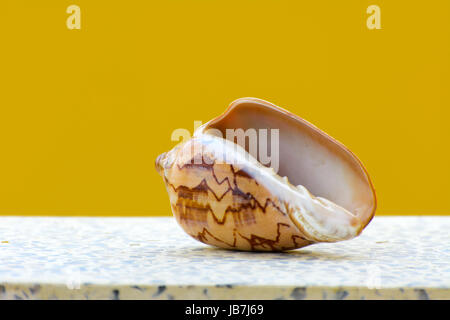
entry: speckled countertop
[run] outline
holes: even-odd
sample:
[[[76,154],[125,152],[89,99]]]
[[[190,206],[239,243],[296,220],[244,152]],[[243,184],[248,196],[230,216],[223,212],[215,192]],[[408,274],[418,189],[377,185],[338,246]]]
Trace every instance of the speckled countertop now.
[[[192,239],[184,233],[173,218],[73,218],[51,217],[0,217],[0,299],[450,299],[450,217],[376,217],[359,238],[330,245],[323,243],[284,253],[261,253],[228,251],[207,246]]]

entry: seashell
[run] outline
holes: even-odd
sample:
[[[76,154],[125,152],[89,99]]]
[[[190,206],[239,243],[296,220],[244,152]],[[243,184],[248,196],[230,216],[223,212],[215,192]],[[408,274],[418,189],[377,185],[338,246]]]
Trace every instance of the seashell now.
[[[307,121],[285,110],[266,101],[254,98],[244,98],[233,101],[223,114],[198,128],[190,140],[180,143],[168,152],[160,155],[156,160],[156,167],[165,183],[173,213],[178,223],[187,234],[204,243],[217,247],[240,250],[275,251],[289,250],[321,242],[334,242],[350,239],[359,235],[373,217],[376,209],[376,194],[367,172],[357,157],[343,145]],[[263,141],[267,134],[259,137],[259,150],[265,146],[273,153],[278,150],[279,162],[277,169],[260,154],[253,151],[235,136],[231,139],[226,136],[227,130],[251,133],[250,129],[263,132],[270,130],[278,133],[278,140]]]

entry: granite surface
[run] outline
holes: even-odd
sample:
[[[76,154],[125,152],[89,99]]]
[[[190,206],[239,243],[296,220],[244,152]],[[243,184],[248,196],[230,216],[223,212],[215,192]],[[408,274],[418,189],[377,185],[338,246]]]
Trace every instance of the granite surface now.
[[[376,217],[358,238],[344,242],[317,244],[297,250],[280,253],[239,252],[213,248],[196,241],[184,233],[173,218],[101,218],[29,217],[0,217],[0,299],[450,299],[450,217]]]

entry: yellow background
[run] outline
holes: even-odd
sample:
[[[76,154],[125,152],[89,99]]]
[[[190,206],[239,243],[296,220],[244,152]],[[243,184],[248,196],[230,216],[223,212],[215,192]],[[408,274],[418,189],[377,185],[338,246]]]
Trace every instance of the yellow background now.
[[[246,96],[262,98],[286,108],[313,123],[348,146],[365,164],[373,180],[379,200],[378,214],[450,214],[450,111],[450,0],[400,1],[306,1],[260,0],[56,1],[1,1],[0,9],[0,215],[170,215],[169,201],[162,180],[153,168],[156,155],[172,148],[171,133],[176,128],[192,129],[194,120],[207,121],[221,113],[232,100]],[[368,30],[366,8],[372,4],[380,5],[382,30]],[[81,7],[81,30],[68,30],[66,9],[72,3]]]

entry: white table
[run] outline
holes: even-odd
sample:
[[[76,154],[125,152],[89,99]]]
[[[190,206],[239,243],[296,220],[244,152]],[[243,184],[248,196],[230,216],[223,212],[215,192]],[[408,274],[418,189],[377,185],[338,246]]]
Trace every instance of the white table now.
[[[0,217],[0,299],[450,299],[450,217],[376,217],[357,239],[336,243],[318,244],[285,253],[263,253],[228,251],[211,247],[196,241],[184,233],[173,218]]]

